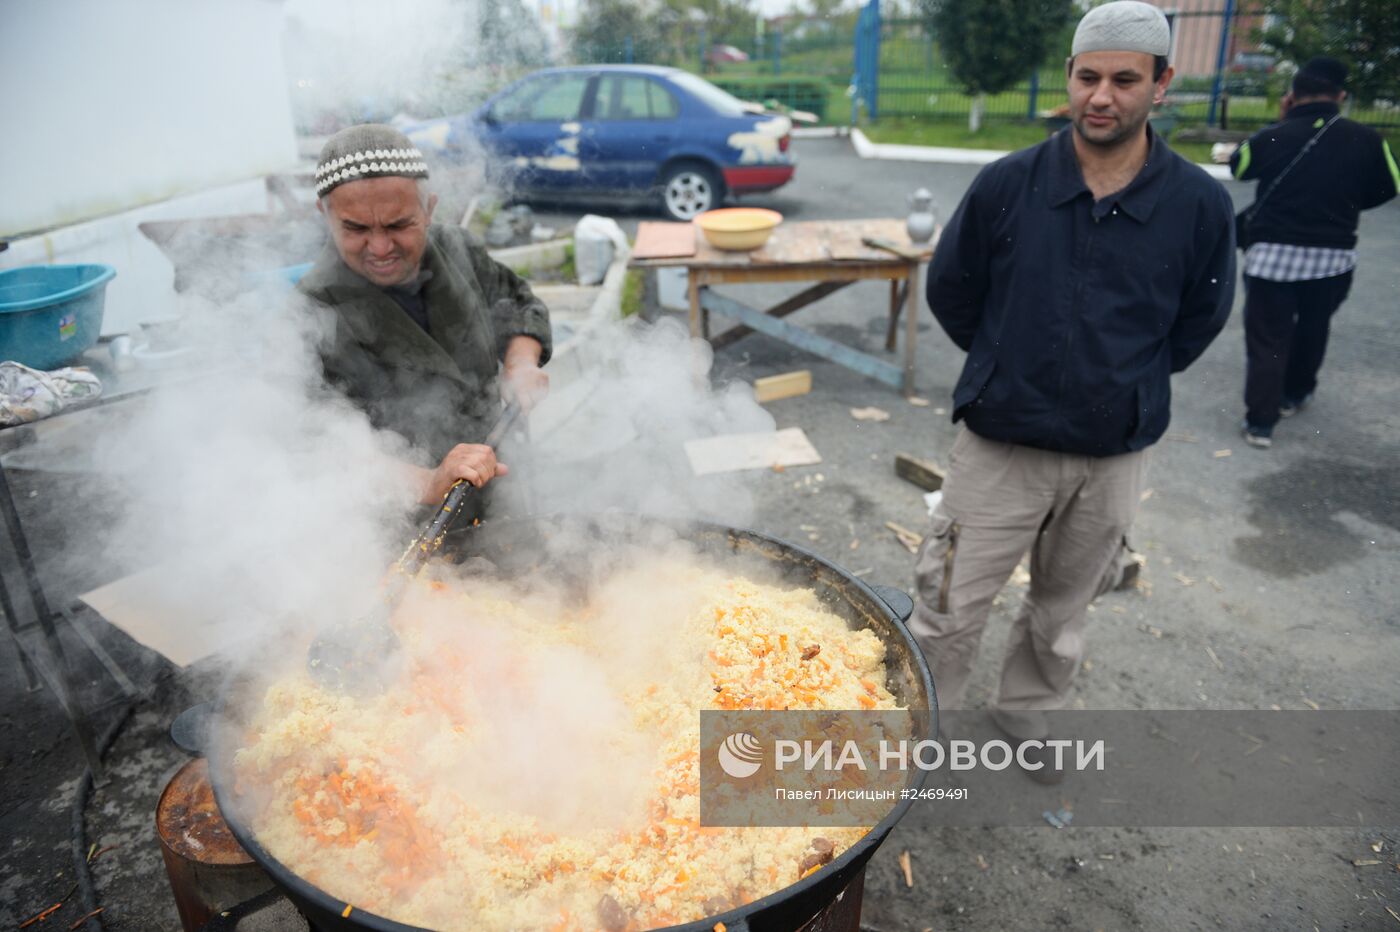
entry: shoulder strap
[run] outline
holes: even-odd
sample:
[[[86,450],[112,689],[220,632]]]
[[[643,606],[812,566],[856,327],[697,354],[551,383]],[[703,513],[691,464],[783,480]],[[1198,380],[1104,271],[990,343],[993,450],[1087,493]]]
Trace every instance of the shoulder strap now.
[[[1251,222],[1267,198],[1326,132],[1342,115],[1337,114],[1325,123],[1310,139],[1279,175],[1275,177],[1269,186],[1256,200],[1249,210],[1245,217],[1246,222]]]

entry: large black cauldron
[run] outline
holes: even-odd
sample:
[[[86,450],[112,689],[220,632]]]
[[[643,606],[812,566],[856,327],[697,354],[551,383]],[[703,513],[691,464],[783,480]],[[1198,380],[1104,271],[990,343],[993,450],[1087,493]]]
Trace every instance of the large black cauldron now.
[[[703,552],[768,569],[786,584],[813,589],[823,604],[855,628],[871,628],[887,646],[887,687],[900,703],[915,711],[915,736],[932,738],[936,734],[937,710],[929,669],[905,624],[913,605],[903,591],[870,586],[835,565],[799,547],[753,531],[703,523],[665,522],[643,518],[611,516],[584,521],[553,518],[501,521],[453,534],[451,550],[459,560],[483,555],[503,574],[521,579],[548,577],[585,584],[584,576],[600,571],[598,540],[625,537],[636,542],[679,537]],[[857,843],[824,868],[802,880],[740,908],[672,928],[673,932],[711,932],[719,921],[731,932],[793,932],[834,902],[862,872],[875,851],[912,803],[903,799]],[[382,930],[386,932],[422,932],[418,928],[354,908],[344,917],[347,904],[296,875],[262,847],[246,821],[239,816],[227,762],[211,758],[210,775],[219,804],[235,837],[318,930]],[[907,786],[921,786],[925,772],[911,768]]]

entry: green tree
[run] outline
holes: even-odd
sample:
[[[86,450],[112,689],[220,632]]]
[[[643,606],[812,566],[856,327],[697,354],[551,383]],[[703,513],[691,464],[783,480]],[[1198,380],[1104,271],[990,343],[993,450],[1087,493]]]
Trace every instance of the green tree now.
[[[428,80],[415,83],[415,99],[409,102],[410,112],[423,116],[447,115],[469,109],[521,74],[550,63],[549,44],[536,15],[519,0],[494,0],[489,4],[466,0],[450,0],[447,5],[451,16],[461,17],[465,41],[456,44],[454,55],[445,55]],[[437,27],[447,29],[450,23],[441,22]]]
[[[692,68],[700,64],[702,45],[732,43],[747,47],[756,30],[756,15],[749,0],[650,0],[647,16],[664,50],[655,60]]]
[[[755,14],[748,0],[663,0],[663,4],[690,22],[703,26],[710,37],[730,37],[753,35]]]
[[[664,60],[665,43],[655,17],[637,0],[588,0],[579,12],[578,23],[572,33],[573,54],[576,61],[583,63],[625,61],[626,39],[631,38],[633,60],[637,62],[656,62]]]
[[[805,4],[810,15],[817,18],[826,19],[833,17],[841,13],[847,4],[847,0],[805,0]],[[797,8],[794,3],[793,12],[797,12]]]
[[[535,15],[525,7],[521,0],[494,0],[488,4],[482,4],[479,9],[480,56],[483,64],[498,71],[517,72],[529,68],[537,68],[549,62],[548,43]]]
[[[1071,15],[1074,0],[919,0],[926,24],[939,47],[953,76],[974,99],[969,115],[969,129],[974,132],[979,129],[986,95],[1003,92],[1025,78],[1045,61],[1052,41],[1056,40]]]
[[[1265,27],[1256,31],[1256,37],[1264,48],[1299,66],[1315,55],[1330,55],[1346,63],[1350,71],[1348,83],[1349,94],[1360,103],[1367,104],[1379,99],[1400,100],[1400,3],[1395,0],[1263,0],[1263,11],[1270,15]]]

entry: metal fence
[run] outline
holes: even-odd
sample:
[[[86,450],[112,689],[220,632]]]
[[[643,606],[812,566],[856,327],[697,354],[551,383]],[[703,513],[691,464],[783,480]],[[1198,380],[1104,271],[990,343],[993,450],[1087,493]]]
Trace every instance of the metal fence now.
[[[1272,56],[1259,50],[1259,35],[1266,18],[1252,7],[1238,6],[1231,0],[1177,0],[1167,12],[1172,29],[1171,61],[1176,71],[1165,107],[1179,122],[1246,129],[1276,121],[1280,96],[1287,90],[1289,75]],[[897,19],[882,23],[878,86],[871,111],[879,116],[920,117],[966,117],[972,101],[948,70],[923,20]],[[1013,88],[986,98],[986,118],[1031,119],[1066,102],[1065,50],[1055,50],[1047,61]],[[1379,105],[1352,108],[1349,117],[1378,126],[1400,126],[1400,107]]]
[[[846,123],[860,116],[965,120],[973,101],[948,70],[936,39],[923,19],[881,18],[878,0],[870,0],[863,9],[823,19],[786,16],[737,33],[710,33],[700,26],[650,61],[688,68],[743,96],[766,98],[816,112],[827,123]],[[1158,0],[1172,25],[1174,78],[1166,105],[1178,122],[1248,130],[1277,120],[1279,96],[1286,90],[1287,76],[1271,56],[1258,51],[1258,33],[1267,20],[1255,7],[1230,0],[1173,0]],[[1065,50],[1059,50],[1013,88],[985,99],[984,119],[1029,120],[1066,103]],[[1379,127],[1400,127],[1400,105],[1382,103],[1350,109],[1349,117]],[[591,60],[636,62],[630,39],[611,48],[588,50]]]

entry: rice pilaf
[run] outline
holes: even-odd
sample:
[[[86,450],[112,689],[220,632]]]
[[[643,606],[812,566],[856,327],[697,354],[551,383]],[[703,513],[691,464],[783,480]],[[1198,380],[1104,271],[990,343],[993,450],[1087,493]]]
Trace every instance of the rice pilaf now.
[[[560,597],[525,596],[502,584],[419,582],[394,619],[406,655],[402,683],[383,694],[355,697],[324,690],[302,670],[290,671],[267,688],[234,754],[235,790],[262,845],[292,871],[357,908],[433,929],[639,930],[692,921],[753,901],[816,871],[861,838],[869,828],[711,828],[699,824],[700,709],[900,709],[885,685],[885,647],[873,631],[852,631],[810,591],[764,584],[674,555],[658,557],[607,579],[583,608]]]

